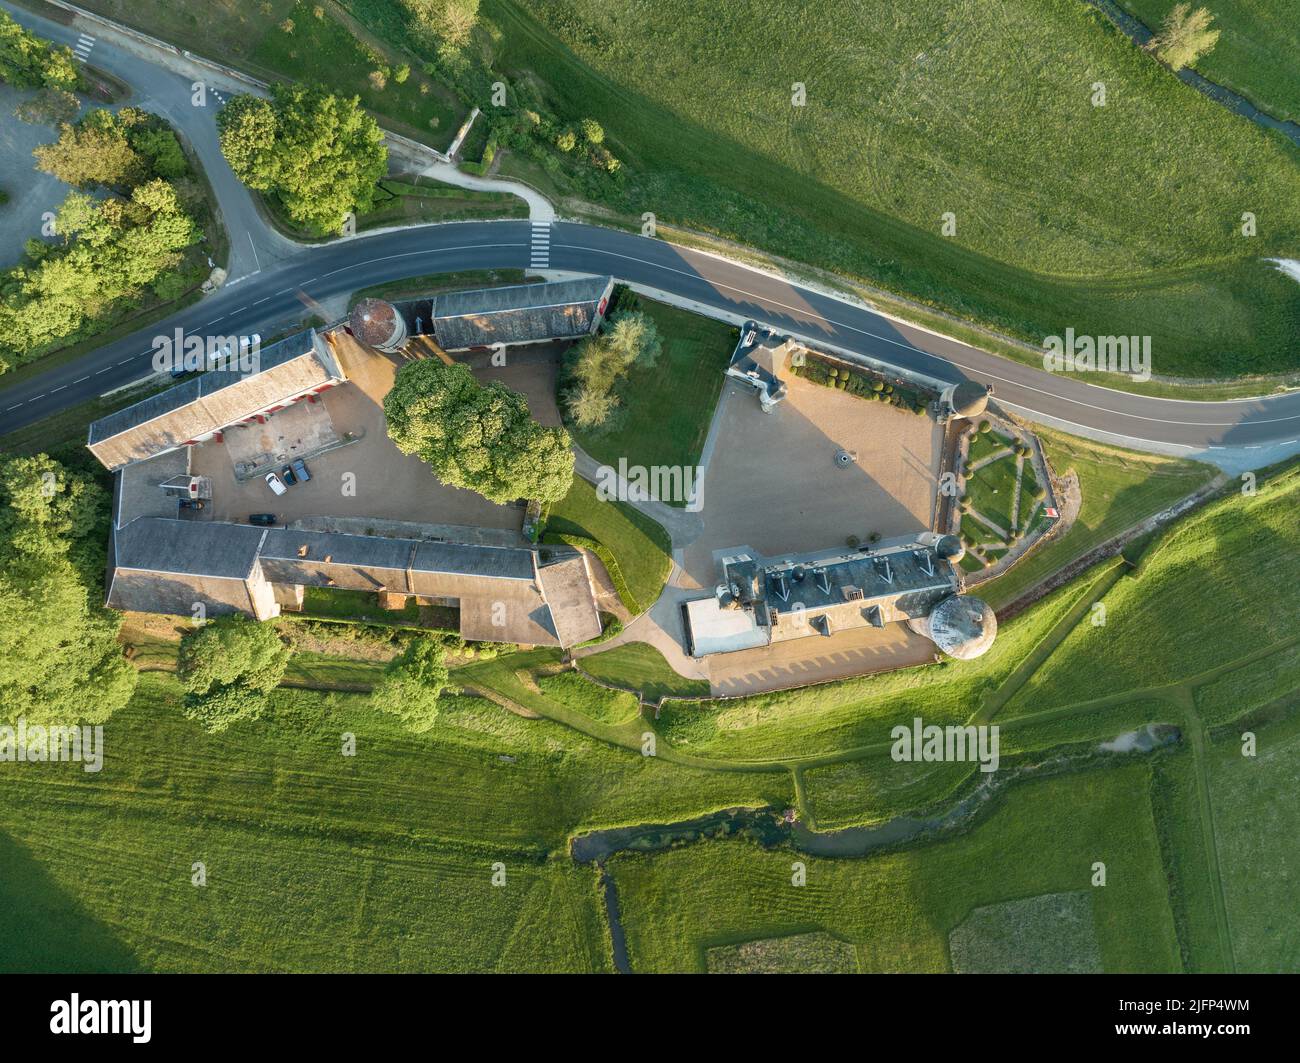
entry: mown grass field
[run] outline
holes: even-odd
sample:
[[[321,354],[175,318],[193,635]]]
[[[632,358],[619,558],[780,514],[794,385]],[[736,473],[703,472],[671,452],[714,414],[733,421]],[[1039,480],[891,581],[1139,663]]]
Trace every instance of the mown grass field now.
[[[657,648],[645,643],[631,642],[582,658],[578,666],[599,680],[639,692],[647,701],[654,702],[665,696],[682,697],[708,697],[709,685],[707,681],[687,679],[674,671]]]
[[[618,389],[625,398],[611,430],[591,432],[570,427],[576,441],[592,458],[616,468],[621,457],[630,465],[694,468],[698,463],[736,341],[730,325],[644,298],[640,307],[655,324],[662,342],[662,351],[654,367],[634,366]]]
[[[0,968],[11,970],[606,970],[610,966],[593,871],[574,866],[563,851],[571,830],[638,821],[648,815],[672,821],[734,804],[765,803],[756,776],[699,772],[594,741],[546,720],[524,720],[484,700],[451,698],[433,734],[413,739],[351,695],[280,691],[265,719],[210,739],[180,715],[177,684],[168,674],[145,673],[134,702],[105,725],[105,768],[95,776],[75,764],[0,764],[0,893],[14,925],[0,942]],[[207,887],[191,886],[192,863],[206,864]],[[492,863],[506,864],[507,886],[491,886]],[[340,755],[344,732],[357,735],[357,756]]]
[[[870,971],[949,971],[948,935],[978,907],[1010,899],[1073,891],[1088,891],[1096,943],[1104,968],[1110,971],[1176,971],[1180,963],[1149,803],[1149,773],[1144,765],[1131,766],[1028,783],[1012,792],[986,820],[959,838],[902,852],[842,861],[769,850],[739,841],[717,842],[654,855],[620,854],[607,864],[618,887],[634,971],[701,971],[708,947],[819,930],[856,944],[863,969]],[[793,887],[791,863],[796,857],[807,864],[807,886]],[[1107,864],[1107,886],[1095,888],[1089,884],[1092,863]],[[1008,853],[1033,853],[1033,859],[1007,860]]]
[[[1183,85],[1114,30],[1102,15],[1073,0],[904,3],[870,0],[835,6],[774,8],[751,0],[701,6],[675,1],[646,7],[627,0],[487,0],[482,11],[504,31],[499,63],[515,77],[540,82],[558,113],[599,118],[628,176],[608,192],[612,206],[634,216],[652,209],[662,222],[691,226],[891,288],[1012,332],[1035,343],[1072,325],[1079,335],[1151,334],[1157,374],[1217,377],[1295,369],[1294,335],[1300,326],[1300,291],[1262,258],[1292,253],[1300,233],[1300,207],[1294,195],[1300,156],[1283,137],[1267,134]],[[1237,231],[1247,198],[1271,219],[1254,239]],[[1092,106],[1092,84],[1107,85],[1107,106]],[[956,214],[956,235],[941,236],[942,214]],[[806,105],[791,105],[794,84],[806,87]]]
[[[551,506],[547,531],[588,537],[603,544],[612,552],[635,599],[646,609],[657,599],[671,568],[671,543],[667,532],[658,524],[629,505],[618,501],[600,501],[592,484],[577,476],[565,498]]]
[[[1104,596],[1105,623],[1081,622],[1019,694],[1017,701],[1045,707],[1188,680],[1261,652],[1292,647],[1281,657],[1271,658],[1270,671],[1276,671],[1280,661],[1294,659],[1299,631],[1295,622],[1295,559],[1300,537],[1295,508],[1300,497],[1300,468],[1294,467],[1261,481],[1254,496],[1229,495],[1176,524],[1144,554],[1138,573],[1121,580]]]
[[[1226,906],[1237,970],[1244,972],[1289,973],[1300,971],[1300,928],[1295,919],[1295,881],[1300,865],[1300,814],[1295,797],[1300,781],[1300,715],[1293,711],[1282,720],[1250,728],[1257,734],[1258,750],[1256,758],[1243,757],[1240,732],[1224,734],[1211,749],[1209,760],[1210,789]],[[1290,698],[1292,707],[1300,705],[1300,698]]]
[[[1206,4],[1215,16],[1213,27],[1223,31],[1213,51],[1195,64],[1195,69],[1212,81],[1230,88],[1251,100],[1261,109],[1278,118],[1300,121],[1300,80],[1297,76],[1295,60],[1300,51],[1300,18],[1291,0],[1231,0],[1231,3]],[[1119,4],[1157,32],[1175,0],[1118,0]]]

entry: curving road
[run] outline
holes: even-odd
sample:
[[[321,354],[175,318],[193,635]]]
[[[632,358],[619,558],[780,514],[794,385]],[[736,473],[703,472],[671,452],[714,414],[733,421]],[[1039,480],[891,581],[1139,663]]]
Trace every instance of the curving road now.
[[[998,403],[1031,419],[1142,449],[1204,457],[1226,467],[1253,468],[1300,450],[1300,391],[1258,399],[1214,402],[1162,399],[1109,390],[1073,377],[1047,373],[901,323],[835,297],[713,255],[615,230],[557,221],[550,226],[549,270],[612,275],[637,286],[730,318],[754,318],[801,337],[948,381],[970,379],[994,385]],[[189,78],[101,41],[91,61],[130,81],[153,109],[163,110],[186,132],[207,165],[240,263],[247,259],[254,269],[219,291],[144,330],[0,392],[0,432],[20,427],[148,375],[152,337],[181,328],[186,334],[272,334],[303,317],[306,305],[387,281],[440,272],[530,267],[532,223],[524,221],[450,223],[382,232],[320,246],[299,247],[269,233],[216,149],[212,108],[189,108]],[[16,11],[15,15],[53,38],[77,37],[77,31]]]

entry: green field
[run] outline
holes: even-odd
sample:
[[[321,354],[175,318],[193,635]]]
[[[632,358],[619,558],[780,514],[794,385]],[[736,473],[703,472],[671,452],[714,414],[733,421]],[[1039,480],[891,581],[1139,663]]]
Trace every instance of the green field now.
[[[605,682],[639,692],[646,701],[655,702],[664,696],[681,697],[707,697],[709,693],[708,681],[687,679],[674,671],[656,648],[645,643],[630,642],[581,659],[580,667],[593,676]]]
[[[1300,19],[1293,4],[1285,0],[1231,0],[1231,3],[1207,4],[1215,17],[1213,27],[1223,31],[1214,49],[1194,66],[1196,70],[1212,81],[1234,90],[1274,117],[1300,122],[1300,78],[1296,77],[1295,58],[1300,52]],[[1118,0],[1118,4],[1157,31],[1164,18],[1175,5],[1175,0]]]
[[[446,86],[424,75],[416,59],[381,41],[331,0],[311,4],[297,0],[214,0],[200,4],[167,0],[87,0],[85,7],[214,60],[243,70],[265,80],[302,80],[316,82],[333,91],[360,96],[362,102],[386,127],[441,148],[451,141],[466,110]],[[391,71],[404,61],[412,68],[405,83],[397,83]],[[370,80],[371,72],[382,68],[388,75],[382,89]],[[286,19],[292,22],[292,32],[285,32]],[[315,18],[314,8],[322,8],[322,18]]]
[[[949,970],[948,935],[975,909],[1015,898],[1079,891],[1088,893],[1094,945],[1107,971],[1176,971],[1180,964],[1150,808],[1148,771],[1142,764],[1024,784],[1008,796],[990,816],[964,836],[906,851],[855,859],[814,858],[735,841],[698,845],[657,855],[619,854],[607,864],[617,884],[634,971],[704,971],[706,948],[817,930],[857,944],[862,968],[870,972]],[[807,885],[791,885],[791,861],[798,858],[807,864]],[[1107,885],[1090,886],[1091,865],[1099,860],[1107,865]],[[1034,854],[1032,859],[1007,860],[1008,853]]]
[[[570,427],[576,441],[592,458],[616,468],[621,458],[631,465],[693,468],[697,466],[735,342],[731,325],[649,300],[641,300],[641,309],[653,320],[662,342],[662,351],[654,367],[633,366],[618,388],[622,403],[610,431],[589,432]]]
[[[1208,484],[1216,473],[1213,467],[1202,463],[1133,452],[1039,428],[1036,433],[1058,478],[1073,472],[1078,478],[1082,500],[1079,515],[1067,534],[1041,545],[1005,573],[980,588],[980,594],[996,608],[1009,603],[1038,582],[1107,540]]]
[[[1286,719],[1257,728],[1258,755],[1254,758],[1243,757],[1240,733],[1225,734],[1209,754],[1209,782],[1226,906],[1237,970],[1245,972],[1300,972],[1300,928],[1295,920],[1294,884],[1300,859],[1300,816],[1295,797],[1300,781],[1300,717],[1293,710]]]
[[[105,768],[96,776],[73,764],[0,764],[0,892],[15,926],[0,941],[0,970],[608,970],[609,962],[593,872],[574,866],[562,852],[570,831],[637,821],[644,817],[685,818],[732,804],[767,803],[773,777],[699,772],[588,739],[554,723],[519,719],[485,700],[449,699],[434,733],[411,738],[355,696],[281,691],[265,719],[212,739],[180,716],[176,681],[161,673],[146,673],[133,703],[105,725]],[[206,864],[207,886],[191,886],[192,863]],[[357,735],[357,756],[341,756],[343,733]],[[493,862],[506,864],[506,886],[490,885]]]
[[[1212,377],[1294,369],[1300,304],[1294,284],[1261,259],[1293,253],[1300,230],[1300,204],[1294,195],[1300,156],[1281,136],[1265,133],[1185,86],[1123,38],[1102,15],[1073,0],[910,5],[866,0],[848,6],[771,8],[754,0],[733,0],[704,7],[675,0],[646,7],[625,0],[487,0],[482,9],[504,32],[498,65],[515,80],[535,87],[557,114],[598,117],[625,169],[604,195],[612,207],[634,217],[650,209],[663,222],[689,226],[912,295],[1039,343],[1070,325],[1080,334],[1152,334],[1155,373]],[[1239,235],[1243,187],[1271,220],[1253,240]],[[1108,86],[1108,105],[1094,108],[1089,86],[1099,80]],[[956,235],[939,233],[945,211],[956,214]],[[793,84],[806,85],[806,106],[791,106]]]
[[[600,501],[592,484],[577,476],[565,498],[551,506],[547,532],[580,536],[600,542],[612,552],[632,595],[642,610],[649,608],[658,597],[671,569],[671,545],[668,535],[661,526],[629,505],[618,501]]]
[[[1294,517],[1300,494],[1300,468],[1293,467],[1261,483],[1255,496],[1229,495],[1178,523],[1144,555],[1139,572],[1120,581],[1104,596],[1105,623],[1081,622],[1019,694],[1018,699],[1042,707],[1184,682],[1194,677],[1218,678],[1211,673],[1257,655],[1269,655],[1268,671],[1283,680],[1283,663],[1294,658],[1300,634],[1295,622],[1295,556],[1300,543],[1300,524]],[[1283,684],[1272,696],[1286,692]]]

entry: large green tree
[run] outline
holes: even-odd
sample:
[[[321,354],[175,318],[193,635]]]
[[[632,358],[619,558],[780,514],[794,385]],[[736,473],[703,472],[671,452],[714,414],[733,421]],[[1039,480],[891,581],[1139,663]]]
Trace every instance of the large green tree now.
[[[396,716],[405,728],[415,733],[422,733],[432,728],[436,722],[440,711],[440,697],[445,692],[455,692],[445,660],[445,647],[441,641],[429,636],[417,636],[404,651],[387,665],[383,677],[372,692],[371,703],[374,708]]]
[[[339,231],[349,213],[369,209],[376,184],[386,173],[387,151],[379,125],[363,110],[357,97],[344,98],[307,85],[275,85],[270,100],[249,95],[236,96],[219,112],[218,121],[222,151],[236,176],[252,189],[275,195],[295,222],[324,231]]]
[[[66,47],[57,47],[25,29],[5,11],[0,10],[0,80],[21,88],[46,88],[70,90],[78,85],[79,77],[72,52]]]
[[[278,686],[284,675],[293,649],[270,624],[258,622],[241,615],[231,615],[216,619],[183,636],[178,659],[177,672],[187,692],[184,705],[185,716],[199,723],[207,733],[221,733],[236,722],[257,719],[264,711],[269,693]]]
[[[55,229],[66,243],[56,247],[35,243],[39,255],[0,275],[0,355],[0,370],[77,335],[108,315],[116,305],[134,298],[180,262],[183,249],[198,240],[198,230],[181,206],[173,186],[157,178],[135,187],[127,200],[115,197],[99,200],[77,191],[69,194],[55,217]]]
[[[131,145],[128,133],[142,113],[129,108],[118,116],[105,109],[98,109],[90,112],[76,124],[62,124],[57,142],[38,146],[33,152],[38,168],[77,188],[100,186],[125,191],[143,182],[149,174],[148,161]]]
[[[46,455],[0,459],[0,720],[11,722],[21,717],[38,724],[100,723],[128,701],[135,687],[136,672],[124,659],[116,637],[121,620],[102,606],[103,541],[108,504],[107,494],[91,480],[72,474]]]
[[[546,428],[531,418],[525,398],[496,382],[480,386],[466,366],[429,359],[410,362],[400,369],[384,404],[389,435],[401,451],[422,457],[445,484],[475,491],[494,502],[503,504],[523,497],[544,502],[557,501],[566,495],[573,479],[574,459],[568,434],[561,428]]]

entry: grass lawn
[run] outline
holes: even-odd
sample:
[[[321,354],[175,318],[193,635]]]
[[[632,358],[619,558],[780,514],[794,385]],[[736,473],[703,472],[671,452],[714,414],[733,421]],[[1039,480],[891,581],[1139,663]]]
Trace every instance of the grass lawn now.
[[[687,679],[675,672],[656,648],[646,643],[632,642],[580,659],[579,666],[585,671],[606,682],[640,692],[647,701],[654,702],[665,696],[692,697],[708,697],[709,685],[707,681]]]
[[[1040,546],[1003,575],[980,587],[980,595],[996,607],[1009,603],[1033,585],[1105,541],[1163,509],[1208,483],[1217,472],[1212,466],[1191,461],[1137,453],[1042,429],[1036,432],[1058,477],[1074,471],[1079,479],[1083,505],[1076,522],[1065,536]]]
[[[1084,892],[1089,900],[1090,935],[1107,971],[1178,971],[1180,963],[1149,802],[1150,774],[1143,764],[1026,783],[1012,791],[989,817],[965,835],[914,849],[859,859],[816,858],[732,841],[698,844],[659,854],[618,854],[607,864],[617,884],[634,971],[703,971],[707,948],[818,930],[856,944],[861,968],[868,971],[949,971],[948,935],[978,908],[1009,900],[1068,892]],[[791,886],[791,861],[797,857],[807,864],[807,886]],[[1107,864],[1107,886],[1090,887],[1090,867],[1096,860]],[[1007,860],[1008,853],[1034,854],[1032,859]]]
[[[308,3],[297,0],[212,0],[201,4],[168,0],[88,0],[85,7],[219,62],[265,79],[316,81],[331,91],[360,96],[362,104],[389,128],[441,148],[452,140],[466,110],[449,88],[423,74],[417,59],[380,41],[331,0]],[[403,61],[412,67],[408,79],[399,85],[391,73]],[[388,73],[382,89],[370,81],[370,73],[378,68]],[[317,20],[312,9],[321,6],[324,16]],[[292,23],[292,32],[286,32],[286,19]]]
[[[1251,100],[1262,110],[1278,118],[1300,121],[1300,80],[1295,73],[1295,56],[1300,53],[1300,19],[1291,0],[1233,0],[1228,4],[1209,5],[1215,19],[1212,26],[1223,31],[1213,50],[1195,64],[1195,69],[1212,81],[1230,88]],[[1175,5],[1175,0],[1118,0],[1119,4],[1154,30],[1158,30],[1164,18]]]
[[[1012,513],[1017,493],[1016,470],[1016,456],[1008,455],[997,459],[975,471],[967,481],[966,498],[972,508],[995,523],[1006,532],[1010,532]]]
[[[671,541],[661,526],[629,505],[617,501],[601,502],[592,484],[576,476],[567,496],[551,507],[546,531],[587,537],[601,543],[612,552],[631,593],[644,611],[656,600],[666,581],[671,567]]]
[[[411,179],[386,178],[378,183],[373,209],[357,217],[357,231],[444,221],[528,217],[528,207],[524,200],[509,193],[463,189],[427,178]],[[334,239],[338,233],[319,229],[305,229],[289,218],[275,197],[265,195],[262,199],[278,228],[297,239],[310,241]]]
[[[570,429],[577,443],[596,460],[616,467],[621,457],[630,465],[678,467],[697,466],[735,342],[731,325],[650,300],[641,299],[641,309],[655,322],[664,348],[654,368],[634,367],[618,388],[622,404],[611,431],[594,432]]]
[[[846,32],[845,10],[835,6],[773,8],[756,0],[732,0],[706,6],[674,0],[647,7],[632,0],[485,0],[482,12],[502,30],[497,65],[509,80],[536,84],[549,107],[572,121],[590,114],[604,124],[607,145],[624,163],[621,176],[604,184],[604,203],[627,216],[653,209],[662,224],[687,225],[912,296],[1038,343],[1069,325],[1080,335],[1151,334],[1155,372],[1173,376],[1221,377],[1295,369],[1300,310],[1294,283],[1262,260],[1269,255],[1292,255],[1300,234],[1300,203],[1294,195],[1300,156],[1282,136],[1264,132],[1182,84],[1078,0],[908,5],[862,0],[850,20],[870,33]],[[1246,208],[1271,221],[1251,240],[1237,231]],[[1109,88],[1107,106],[1093,107],[1090,86],[1100,80]],[[956,235],[941,235],[942,214],[956,214]],[[806,106],[791,106],[795,82],[806,86]],[[1280,59],[1271,68],[1283,80],[1290,66]]]

